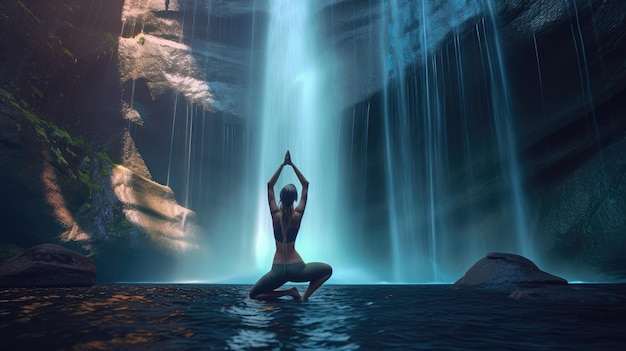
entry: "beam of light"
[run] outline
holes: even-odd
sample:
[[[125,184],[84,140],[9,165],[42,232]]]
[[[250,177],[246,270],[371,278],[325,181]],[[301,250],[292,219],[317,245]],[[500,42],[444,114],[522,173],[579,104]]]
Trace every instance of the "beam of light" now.
[[[320,44],[314,2],[282,0],[271,3],[264,72],[263,98],[258,129],[259,136],[255,154],[258,159],[258,173],[251,188],[256,189],[257,209],[253,248],[254,264],[259,275],[270,268],[275,246],[272,231],[272,225],[267,202],[266,184],[282,161],[286,150],[290,150],[293,160],[310,182],[309,200],[296,247],[306,261],[325,261],[335,266],[342,258],[338,253],[342,244],[342,205],[338,185],[340,170],[338,165],[339,95],[332,87],[336,66],[333,56]],[[286,166],[275,188],[276,197],[284,184],[294,183],[301,194],[300,184],[290,167]]]

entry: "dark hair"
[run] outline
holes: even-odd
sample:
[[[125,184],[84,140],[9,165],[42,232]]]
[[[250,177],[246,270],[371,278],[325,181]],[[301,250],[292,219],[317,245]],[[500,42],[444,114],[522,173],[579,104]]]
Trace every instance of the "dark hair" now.
[[[288,225],[292,215],[293,209],[293,204],[297,199],[298,196],[296,187],[292,184],[288,184],[281,189],[280,194],[280,209],[282,213],[281,227],[283,234],[284,232],[283,236],[286,240],[287,237],[286,232],[287,234]]]
[[[281,189],[280,193],[280,197],[281,209],[284,207],[291,207],[293,204],[297,199],[298,193],[297,195],[297,190],[294,184],[288,184]]]

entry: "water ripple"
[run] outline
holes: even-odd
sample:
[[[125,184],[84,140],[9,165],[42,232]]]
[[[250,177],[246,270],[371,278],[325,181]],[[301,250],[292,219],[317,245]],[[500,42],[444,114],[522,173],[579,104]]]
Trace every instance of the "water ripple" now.
[[[498,294],[458,292],[446,286],[325,286],[307,302],[284,300],[261,302],[247,298],[248,285],[112,285],[89,288],[57,289],[0,289],[0,337],[3,341],[3,349],[128,350],[282,350],[431,349],[618,349],[626,343],[626,307],[622,302],[614,301],[598,304],[517,301]],[[626,284],[609,287],[622,296],[626,295]]]

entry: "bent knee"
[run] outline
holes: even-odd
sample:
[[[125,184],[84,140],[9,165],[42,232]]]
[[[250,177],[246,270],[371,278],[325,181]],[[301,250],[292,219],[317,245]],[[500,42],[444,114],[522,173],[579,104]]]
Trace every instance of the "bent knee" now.
[[[325,263],[321,263],[320,266],[319,272],[321,277],[326,277],[327,279],[332,275],[333,271],[332,266],[329,265]]]
[[[332,266],[331,266],[327,264],[326,267],[327,265],[327,274],[329,278],[332,275],[333,271],[333,270]]]

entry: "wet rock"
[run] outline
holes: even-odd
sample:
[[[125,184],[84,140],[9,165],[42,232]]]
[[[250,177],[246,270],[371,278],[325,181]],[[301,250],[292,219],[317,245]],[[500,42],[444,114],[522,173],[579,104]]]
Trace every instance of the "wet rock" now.
[[[618,141],[582,165],[559,183],[546,191],[541,206],[538,226],[541,230],[541,235],[536,237],[548,260],[544,262],[552,267],[571,267],[578,272],[578,279],[591,281],[600,274],[609,277],[626,278],[626,258],[623,253],[626,249],[626,223],[624,216],[626,209],[626,135]]]
[[[513,254],[492,252],[474,264],[453,286],[456,288],[477,288],[496,291],[511,291],[523,288],[538,287],[550,285],[568,285],[566,280],[542,271],[531,261],[521,256]]]
[[[33,247],[25,252],[6,261],[0,268],[0,286],[9,287],[66,287],[91,286],[95,284],[96,274],[96,267],[92,260],[85,256],[61,246],[53,244],[42,244]]]
[[[514,291],[507,297],[519,300],[534,300],[560,302],[589,303],[595,304],[598,303],[613,303],[626,302],[626,296],[621,295],[602,289],[601,287],[597,288],[588,286],[566,285],[560,286],[551,286],[527,289]]]

